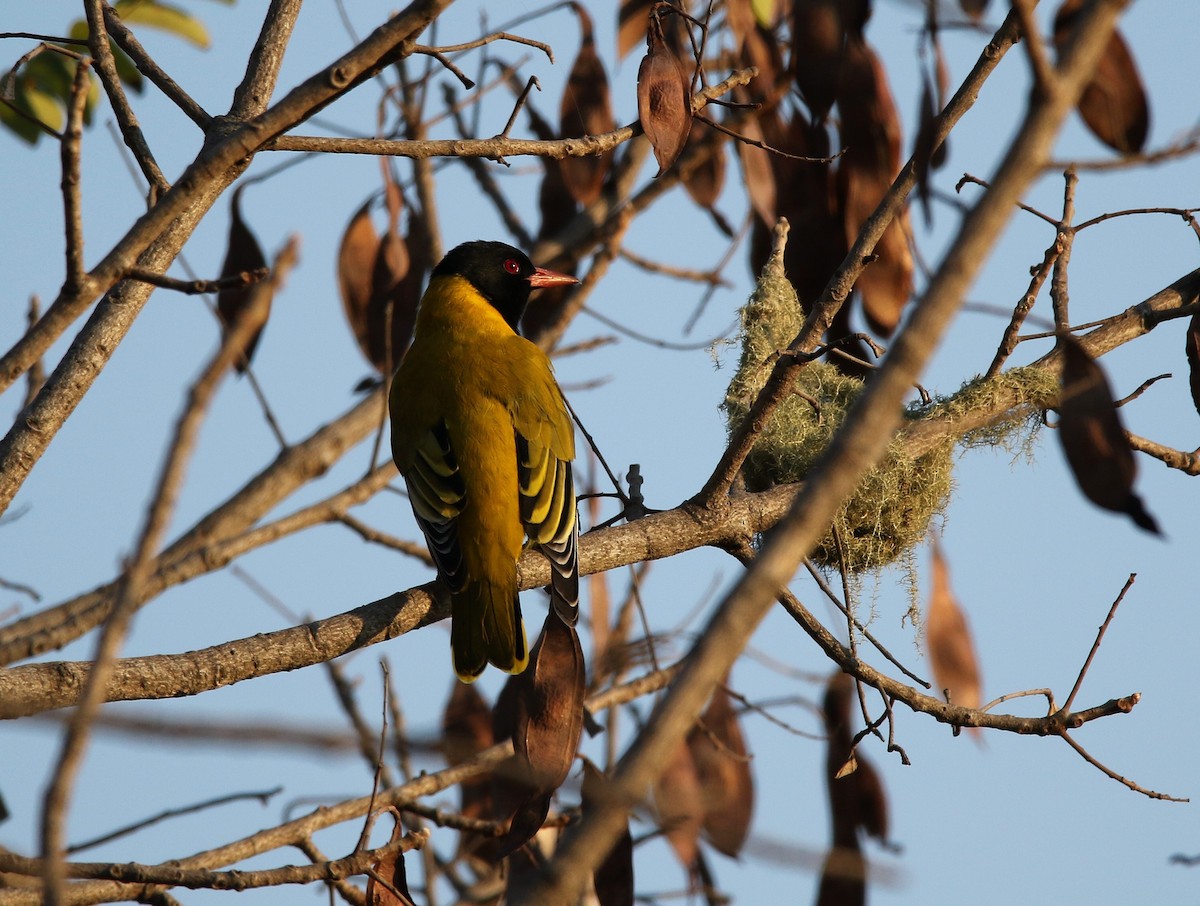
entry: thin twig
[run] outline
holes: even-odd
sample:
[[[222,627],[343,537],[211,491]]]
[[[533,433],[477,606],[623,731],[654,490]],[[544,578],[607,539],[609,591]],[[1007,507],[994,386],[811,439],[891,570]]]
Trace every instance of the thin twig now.
[[[1070,711],[1074,701],[1079,691],[1085,676],[1100,646],[1104,636],[1115,615],[1117,609],[1136,579],[1136,573],[1131,573],[1111,606],[1105,619],[1099,628],[1097,635],[1073,686],[1063,706],[1063,711]]]
[[[164,810],[153,816],[130,824],[82,842],[70,845],[67,849],[67,853],[76,853],[131,834],[169,819],[207,810],[217,806],[249,799],[257,800],[264,806],[284,788],[280,786],[266,791],[233,793],[189,805]]]
[[[212,122],[212,117],[154,61],[141,45],[134,34],[126,27],[117,12],[105,1],[103,5],[104,20],[108,33],[134,64],[138,71],[155,86],[203,131],[207,132]]]
[[[268,277],[272,273],[269,268],[259,268],[212,280],[204,279],[183,280],[140,268],[135,267],[129,269],[124,276],[128,279],[148,283],[157,287],[191,295],[196,295],[216,293],[222,290],[250,286]]]
[[[1068,733],[1063,733],[1060,737],[1087,762],[1112,779],[1117,781],[1131,790],[1153,799],[1181,803],[1191,802],[1190,798],[1177,797],[1145,788],[1112,770],[1094,758]]]
[[[151,196],[155,197],[169,188],[169,184],[158,165],[152,153],[123,89],[110,46],[105,13],[111,10],[104,0],[86,0],[85,9],[89,30],[89,44],[99,79],[108,97],[125,143],[136,161],[151,189]]]
[[[68,107],[67,123],[60,144],[61,174],[61,187],[64,211],[66,265],[63,292],[76,292],[82,284],[86,270],[83,258],[83,230],[80,162],[84,113],[90,84],[89,67],[82,62],[77,62]]]

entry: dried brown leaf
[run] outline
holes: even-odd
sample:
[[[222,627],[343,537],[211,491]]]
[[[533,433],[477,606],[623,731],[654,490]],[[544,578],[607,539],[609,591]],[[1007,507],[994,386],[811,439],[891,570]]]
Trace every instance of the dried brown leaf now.
[[[494,738],[491,710],[476,685],[455,682],[442,716],[442,750],[450,767],[465,763],[493,744]],[[493,818],[492,781],[491,775],[481,774],[465,779],[460,785],[460,810],[463,815],[473,818],[488,819]],[[459,855],[472,855],[489,841],[464,831],[459,838]]]
[[[748,751],[732,701],[724,685],[719,685],[700,721],[688,734],[687,740],[702,790],[705,813],[703,827],[706,836],[717,850],[730,857],[737,857],[748,835],[754,808],[754,783]]]
[[[668,760],[653,789],[654,800],[660,826],[680,861],[690,874],[699,855],[699,837],[705,818],[704,792],[690,748],[686,740],[680,740]]]
[[[632,906],[634,900],[633,844],[627,821],[625,828],[593,873],[595,894],[599,906]],[[609,780],[590,760],[583,758],[582,804],[582,812],[585,816],[606,798]]]
[[[635,47],[642,43],[646,37],[650,12],[656,0],[623,0],[619,8],[617,33],[618,57],[623,58]]]
[[[532,772],[533,782],[542,790],[551,791],[557,788],[567,776],[577,751],[583,724],[583,703],[586,694],[584,660],[577,632],[554,614],[551,610],[543,627],[542,633],[530,654],[530,664],[522,676],[528,679],[518,687],[520,692],[513,738],[515,751],[526,759]]]
[[[343,234],[338,253],[337,270],[339,289],[345,315],[358,346],[368,361],[373,362],[368,341],[368,310],[372,293],[372,277],[380,243],[380,239],[370,214],[371,200],[367,200],[352,216]]]
[[[1101,508],[1128,514],[1135,524],[1149,532],[1160,534],[1157,524],[1132,489],[1136,473],[1136,462],[1117,411],[1111,389],[1101,368],[1074,337],[1062,336],[1063,363],[1058,432],[1068,464],[1080,488],[1086,497]]]
[[[931,561],[932,576],[930,596],[926,614],[925,633],[930,662],[938,689],[943,690],[953,704],[968,708],[979,708],[982,703],[980,672],[972,636],[965,616],[950,587],[949,570],[939,543],[935,539],[932,544]],[[980,733],[979,728],[973,727],[969,730],[978,738]]]
[[[759,219],[770,229],[774,226],[777,216],[778,193],[771,155],[764,149],[755,145],[739,141],[737,145],[743,176],[743,183],[752,206]],[[747,138],[759,142],[764,142],[763,128],[756,117],[748,117],[742,124],[740,132]]]
[[[855,284],[861,296],[864,315],[871,328],[883,336],[889,336],[895,329],[912,294],[914,265],[907,238],[910,231],[907,209],[897,213],[874,248],[874,259],[867,264]],[[890,186],[893,178],[889,173],[876,171],[845,158],[837,174],[841,191],[845,241],[849,247]]]
[[[578,5],[573,8],[579,17],[581,32],[581,47],[570,71],[560,110],[560,136],[566,138],[606,133],[615,129],[608,79],[596,48],[591,20],[584,8]],[[604,180],[611,167],[613,154],[611,150],[599,155],[564,158],[560,163],[566,187],[572,198],[580,204],[589,205],[599,198]]]
[[[246,286],[222,289],[218,295],[217,306],[224,333],[243,315],[251,319],[256,325],[235,365],[239,373],[243,373],[253,356],[269,317],[275,282],[269,279],[263,279]],[[243,218],[240,207],[242,187],[233,192],[231,200],[231,217],[225,258],[219,276],[226,278],[267,267],[267,260],[258,241]]]
[[[867,862],[857,843],[852,847],[834,846],[827,855],[823,863],[815,906],[866,906],[866,885],[868,874]]]
[[[412,906],[412,898],[408,888],[402,850],[397,849],[390,857],[377,861],[373,867],[373,874],[369,875],[366,888],[366,906]],[[404,835],[399,813],[392,810],[395,822],[389,843],[395,843]]]
[[[531,651],[527,670],[508,679],[498,699],[492,716],[495,741],[512,738],[515,756],[497,771],[493,787],[494,813],[498,821],[513,817],[509,832],[501,842],[500,855],[505,855],[526,843],[537,832],[548,810],[550,797],[565,779],[577,752],[583,725],[583,704],[586,692],[584,658],[576,630],[562,621],[551,608],[539,637]]]
[[[659,167],[656,177],[669,170],[685,147],[692,121],[689,79],[677,55],[664,40],[662,26],[657,17],[652,17],[648,39],[648,50],[639,67],[637,89],[639,119],[645,134],[650,142]]]
[[[1187,360],[1189,364],[1189,383],[1194,406],[1200,414],[1200,312],[1191,318],[1185,339],[1185,348]]]
[[[965,13],[973,20],[977,22],[982,18],[988,4],[988,0],[959,0],[960,6]]]
[[[717,203],[724,185],[726,161],[724,142],[718,137],[714,137],[715,130],[699,119],[692,122],[689,142],[696,144],[713,140],[713,152],[690,168],[683,177],[684,186],[688,194],[697,205],[709,210]]]
[[[842,15],[841,0],[793,0],[791,25],[792,43],[791,69],[797,86],[814,121],[823,122],[838,97],[846,36],[846,30]]]
[[[826,777],[833,831],[833,845],[837,847],[858,849],[860,831],[883,842],[887,838],[889,822],[887,799],[880,777],[871,762],[852,749],[853,735],[850,728],[851,708],[856,698],[853,681],[847,674],[839,673],[832,677],[827,687],[823,705],[823,710],[828,740],[826,758]],[[847,764],[853,762],[854,768],[847,770]]]
[[[1100,141],[1122,154],[1137,154],[1143,149],[1149,128],[1149,103],[1137,65],[1129,48],[1119,31],[1114,30],[1094,73],[1079,99],[1078,110],[1086,126]],[[1054,43],[1060,54],[1070,40],[1076,19],[1083,6],[1083,0],[1066,0],[1056,13],[1054,25]]]

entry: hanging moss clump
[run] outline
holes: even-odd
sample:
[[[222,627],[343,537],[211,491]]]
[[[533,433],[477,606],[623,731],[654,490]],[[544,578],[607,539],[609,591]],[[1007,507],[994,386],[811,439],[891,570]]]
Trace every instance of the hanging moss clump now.
[[[952,454],[955,440],[949,438],[916,457],[905,454],[902,443],[894,443],[883,461],[867,475],[855,493],[839,508],[831,531],[812,552],[814,561],[832,568],[844,564],[853,573],[877,569],[894,562],[923,539],[932,516],[945,510],[952,487]],[[838,428],[863,387],[863,381],[841,374],[833,365],[813,361],[799,372],[793,394],[778,407],[743,466],[746,485],[751,490],[764,490],[774,485],[804,480]],[[769,376],[777,352],[787,347],[802,326],[803,314],[794,289],[783,274],[781,262],[773,257],[765,266],[753,293],[741,313],[741,356],[723,406],[731,433],[736,430]]]
[[[1058,379],[1045,368],[1025,367],[966,382],[956,394],[907,408],[907,419],[937,421],[938,428],[927,445],[907,444],[898,439],[835,515],[830,533],[817,545],[812,559],[829,568],[845,567],[855,573],[876,570],[900,560],[924,538],[933,517],[946,511],[953,485],[952,466],[955,447],[998,446],[1029,454],[1045,408],[1057,400]],[[743,473],[748,489],[756,491],[804,480],[841,424],[864,385],[826,363],[812,362],[799,372],[792,395],[778,407],[745,462]],[[723,405],[731,434],[738,428],[770,374],[778,352],[786,348],[803,325],[803,313],[794,289],[784,275],[781,254],[772,254],[741,314],[741,356]],[[973,417],[977,412],[1006,414],[981,421]]]

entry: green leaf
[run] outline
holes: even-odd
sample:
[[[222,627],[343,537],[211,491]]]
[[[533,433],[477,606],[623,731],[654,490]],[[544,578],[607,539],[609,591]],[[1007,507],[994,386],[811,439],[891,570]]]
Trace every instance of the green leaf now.
[[[777,15],[777,5],[776,0],[751,0],[751,8],[754,16],[758,24],[766,29],[773,29],[776,23]]]
[[[0,124],[24,141],[31,145],[36,145],[43,132],[23,117],[10,108],[7,104],[0,104]]]
[[[59,100],[36,85],[23,81],[18,86],[16,104],[55,131],[60,133],[63,128],[65,115]]]
[[[127,54],[114,43],[110,41],[117,73],[120,80],[133,91],[139,94],[143,92],[145,85],[145,79]]]
[[[192,43],[202,49],[207,49],[211,43],[207,29],[199,19],[180,9],[151,0],[124,0],[115,4],[114,9],[127,24],[141,24],[169,32]]]

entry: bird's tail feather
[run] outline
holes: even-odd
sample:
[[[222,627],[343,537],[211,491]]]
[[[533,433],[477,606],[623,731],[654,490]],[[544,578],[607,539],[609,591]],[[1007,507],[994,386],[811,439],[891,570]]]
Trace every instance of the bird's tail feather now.
[[[509,673],[521,673],[529,663],[528,645],[517,592],[511,585],[474,580],[460,593],[453,596],[451,641],[455,671],[461,681],[471,682],[482,673],[488,662]]]

